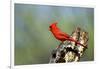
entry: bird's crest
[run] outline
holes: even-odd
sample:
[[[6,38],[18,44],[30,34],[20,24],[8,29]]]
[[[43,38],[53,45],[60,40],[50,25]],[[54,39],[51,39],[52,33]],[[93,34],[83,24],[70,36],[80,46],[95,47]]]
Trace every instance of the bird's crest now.
[[[51,26],[56,25],[58,22],[55,22],[50,25]]]
[[[53,25],[54,26],[59,22],[56,22],[52,23],[49,27],[50,29]]]

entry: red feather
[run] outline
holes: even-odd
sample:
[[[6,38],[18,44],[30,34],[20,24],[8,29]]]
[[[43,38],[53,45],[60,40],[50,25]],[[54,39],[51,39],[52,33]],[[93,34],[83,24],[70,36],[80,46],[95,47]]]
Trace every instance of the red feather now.
[[[54,36],[57,40],[62,41],[62,42],[67,40],[68,41],[72,41],[78,44],[83,46],[81,43],[75,40],[67,34],[61,31],[57,26],[57,22],[56,22],[54,23],[53,23],[49,26],[50,30]]]

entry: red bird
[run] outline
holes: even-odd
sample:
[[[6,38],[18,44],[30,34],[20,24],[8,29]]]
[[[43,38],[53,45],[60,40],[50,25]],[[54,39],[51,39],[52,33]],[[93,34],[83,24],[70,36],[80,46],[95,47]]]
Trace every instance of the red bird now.
[[[75,43],[80,45],[83,46],[81,43],[75,40],[71,37],[69,37],[71,36],[61,31],[57,26],[57,22],[53,22],[55,23],[52,23],[49,27],[50,30],[56,39],[62,42],[67,41],[65,40],[70,41],[76,42]]]

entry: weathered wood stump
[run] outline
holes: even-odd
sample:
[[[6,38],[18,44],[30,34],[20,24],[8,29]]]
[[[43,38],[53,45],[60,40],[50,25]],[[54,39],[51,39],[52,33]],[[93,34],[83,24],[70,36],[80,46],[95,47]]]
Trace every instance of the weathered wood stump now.
[[[66,41],[62,43],[60,43],[59,47],[53,50],[51,54],[50,61],[49,63],[61,63],[74,62],[78,62],[84,53],[87,48],[88,44],[88,38],[89,40],[88,35],[88,33],[87,32],[82,30],[78,27],[72,32],[71,36],[72,38],[78,41],[85,46],[78,45],[74,42],[68,41]]]

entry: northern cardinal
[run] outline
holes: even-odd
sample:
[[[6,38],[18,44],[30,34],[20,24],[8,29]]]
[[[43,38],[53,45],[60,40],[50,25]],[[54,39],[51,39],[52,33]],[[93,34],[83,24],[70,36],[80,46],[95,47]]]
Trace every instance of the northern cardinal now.
[[[49,27],[50,30],[56,39],[62,42],[67,41],[65,40],[70,41],[75,42],[75,43],[80,45],[83,46],[81,43],[75,40],[71,37],[69,37],[71,36],[61,31],[57,26],[57,22],[53,22],[55,23],[52,23]]]

